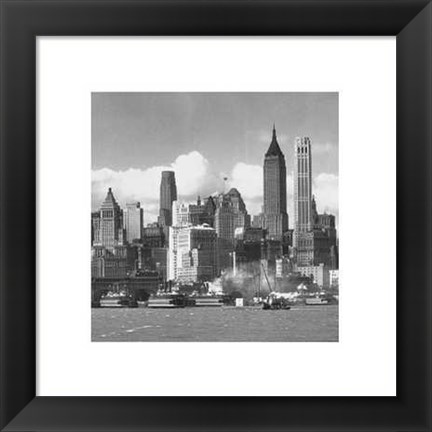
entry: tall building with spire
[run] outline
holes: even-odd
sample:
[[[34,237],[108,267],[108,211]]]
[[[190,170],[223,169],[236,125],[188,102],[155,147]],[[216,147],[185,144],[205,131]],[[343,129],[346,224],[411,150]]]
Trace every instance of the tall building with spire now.
[[[297,137],[295,140],[295,147],[294,152],[295,156],[294,165],[294,246],[296,246],[296,234],[311,231],[313,227],[313,208],[312,203],[313,199],[312,194],[312,166],[311,145],[309,137]]]
[[[159,223],[162,227],[171,226],[172,224],[172,203],[177,200],[177,191],[174,171],[162,171],[161,181],[160,186],[160,202]]]
[[[100,246],[108,248],[112,248],[123,244],[123,233],[122,214],[121,209],[114,196],[111,188],[109,188],[106,197],[101,206],[99,212],[99,219],[94,234],[94,245]]]
[[[267,239],[282,240],[283,234],[288,228],[288,221],[286,193],[286,171],[285,158],[280,148],[277,139],[275,126],[273,125],[272,139],[269,147],[265,155],[264,164],[264,187],[263,226],[267,231]]]

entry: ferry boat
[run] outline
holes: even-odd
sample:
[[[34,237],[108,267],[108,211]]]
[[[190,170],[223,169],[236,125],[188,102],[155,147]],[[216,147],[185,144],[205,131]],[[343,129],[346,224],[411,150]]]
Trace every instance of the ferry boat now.
[[[189,306],[202,307],[220,307],[224,305],[224,301],[223,296],[203,295],[198,295],[196,296],[190,296],[187,301],[187,305]]]
[[[186,305],[186,298],[183,294],[167,293],[165,294],[159,294],[153,295],[149,298],[147,306],[149,308],[184,308]]]
[[[325,305],[329,304],[329,300],[325,298],[321,297],[314,297],[310,298],[306,298],[305,300],[305,304],[308,305]]]
[[[130,295],[124,292],[111,292],[111,291],[101,297],[99,303],[99,307],[104,308],[133,308],[138,307],[137,301]]]
[[[338,298],[327,293],[323,292],[320,293],[312,297],[307,297],[305,300],[305,304],[308,305],[324,305],[337,304],[338,302]]]

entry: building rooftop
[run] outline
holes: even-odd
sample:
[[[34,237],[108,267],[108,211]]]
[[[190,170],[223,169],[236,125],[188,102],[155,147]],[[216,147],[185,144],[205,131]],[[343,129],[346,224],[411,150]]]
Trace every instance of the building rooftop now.
[[[118,207],[118,204],[113,194],[111,187],[108,190],[106,197],[104,201],[101,206],[101,208],[109,208]]]
[[[268,149],[265,155],[266,157],[271,156],[283,156],[283,154],[281,150],[277,141],[275,126],[276,125],[273,125],[273,129],[272,140]]]

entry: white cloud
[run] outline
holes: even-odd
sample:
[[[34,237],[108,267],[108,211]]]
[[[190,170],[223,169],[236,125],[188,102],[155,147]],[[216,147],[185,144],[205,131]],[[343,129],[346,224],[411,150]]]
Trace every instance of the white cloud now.
[[[313,144],[312,153],[313,155],[317,155],[334,154],[335,151],[337,151],[336,145],[330,142],[326,142],[322,143],[318,142],[314,142]]]
[[[212,186],[215,180],[215,176],[211,174],[210,170],[209,163],[199,152],[194,151],[187,154],[178,156],[174,163],[170,167],[175,171],[178,194],[183,197],[196,197],[197,194],[202,193],[206,193],[208,189],[212,189]],[[159,190],[160,175],[157,181]]]
[[[263,193],[263,166],[246,164],[242,162],[235,164],[229,179],[229,187],[235,187],[241,194],[249,213],[253,215],[261,212]]]
[[[259,197],[262,197],[263,191],[263,170],[262,166],[256,165],[250,165],[240,162],[235,165],[232,171],[230,180],[229,181],[230,187],[234,187],[238,189],[242,195],[243,198],[252,199]]]
[[[238,189],[244,200],[248,211],[251,215],[260,214],[263,202],[263,168],[259,165],[253,165],[240,162],[235,164],[230,174],[217,173],[213,171],[209,162],[203,155],[196,151],[180,155],[169,166],[157,166],[144,169],[130,169],[123,171],[117,171],[106,168],[92,171],[92,209],[97,209],[105,197],[109,186],[113,189],[114,196],[123,208],[128,201],[140,201],[144,209],[145,223],[156,221],[159,209],[159,194],[161,171],[166,170],[174,170],[175,174],[179,199],[189,202],[193,202],[198,194],[203,198],[216,192],[223,190],[223,177],[228,177],[228,188],[234,187]],[[338,176],[327,173],[321,173],[313,179],[313,192],[316,197],[318,212],[327,212],[338,215]],[[290,226],[293,226],[293,180],[292,175],[287,175],[287,210],[290,217]]]
[[[313,193],[315,196],[318,211],[321,213],[325,212],[333,214],[338,215],[339,202],[338,201],[339,196],[338,189],[338,176],[334,174],[322,173],[314,178],[313,183]]]
[[[161,173],[164,170],[174,170],[176,174],[176,181],[179,199],[189,199],[194,198],[199,194],[210,194],[220,181],[217,175],[210,172],[209,161],[197,151],[192,152],[178,156],[170,166],[157,166],[144,169],[130,169],[123,171],[117,171],[106,168],[92,171],[92,208],[97,209],[105,197],[109,187],[113,189],[114,196],[122,207],[129,201],[140,201],[144,209],[146,223],[156,221],[159,207],[159,193]]]

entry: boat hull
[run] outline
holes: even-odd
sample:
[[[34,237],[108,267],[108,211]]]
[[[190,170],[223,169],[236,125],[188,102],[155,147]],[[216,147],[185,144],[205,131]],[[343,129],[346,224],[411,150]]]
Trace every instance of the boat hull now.
[[[101,299],[99,303],[99,307],[102,308],[133,308],[138,307],[138,305],[136,301],[129,299]]]
[[[147,308],[157,308],[159,309],[164,308],[184,308],[186,305],[186,300],[184,296],[157,296],[149,298]]]
[[[330,301],[326,299],[320,299],[310,298],[312,299],[307,299],[305,300],[305,304],[309,306],[320,305],[326,305],[330,304]]]

